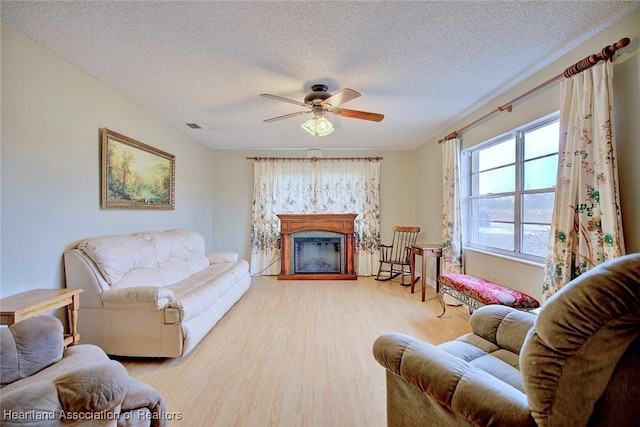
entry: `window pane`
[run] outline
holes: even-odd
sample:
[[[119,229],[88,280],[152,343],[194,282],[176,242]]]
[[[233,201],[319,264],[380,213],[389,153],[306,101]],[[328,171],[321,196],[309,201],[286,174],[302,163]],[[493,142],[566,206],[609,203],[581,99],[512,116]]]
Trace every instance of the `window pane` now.
[[[508,192],[515,192],[515,166],[508,166],[502,168],[480,173],[476,175],[478,182],[477,189],[478,187],[478,195]]]
[[[478,171],[482,171],[504,165],[515,163],[515,137],[508,140],[485,149],[480,150],[478,153]]]
[[[527,254],[541,257],[545,257],[550,230],[550,226],[546,225],[540,225],[524,224],[522,227],[521,252]]]
[[[557,152],[559,148],[559,122],[557,121],[535,130],[525,132],[524,149],[524,158],[525,160]]]
[[[557,167],[558,159],[558,154],[552,156],[540,158],[534,160],[526,161],[524,164],[524,190],[529,190],[547,188],[554,188],[556,184]]]
[[[523,199],[522,220],[526,222],[551,223],[554,201],[554,197],[555,193],[551,192],[546,193],[524,194]]]
[[[514,250],[514,228],[513,224],[490,222],[485,226],[480,227],[478,231],[478,239],[477,243],[481,245],[505,250],[512,251]]]
[[[480,226],[487,226],[490,221],[497,221],[514,222],[514,196],[505,196],[507,197],[473,199],[471,202],[473,219],[477,221]]]

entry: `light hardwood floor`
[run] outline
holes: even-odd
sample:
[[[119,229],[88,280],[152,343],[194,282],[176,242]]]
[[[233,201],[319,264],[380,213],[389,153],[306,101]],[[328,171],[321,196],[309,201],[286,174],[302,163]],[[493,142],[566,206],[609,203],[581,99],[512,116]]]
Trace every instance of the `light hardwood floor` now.
[[[436,317],[441,311],[433,289],[427,285],[427,300],[421,303],[418,289],[415,294],[395,281],[378,282],[371,278],[360,278],[356,281],[278,281],[274,276],[253,277],[251,288],[221,320],[191,354],[181,359],[120,359],[133,377],[153,386],[164,395],[169,411],[180,415],[183,420],[170,422],[170,426],[276,426],[341,427],[386,425],[386,402],[384,370],[372,356],[372,344],[379,335],[394,331],[406,333],[435,344],[450,340],[469,331],[468,314],[465,307],[448,307],[446,315],[440,319]]]

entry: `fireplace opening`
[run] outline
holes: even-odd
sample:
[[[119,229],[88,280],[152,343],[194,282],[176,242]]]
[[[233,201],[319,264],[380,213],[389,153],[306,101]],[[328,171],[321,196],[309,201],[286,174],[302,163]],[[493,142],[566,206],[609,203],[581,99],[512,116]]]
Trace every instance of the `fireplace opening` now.
[[[342,237],[294,237],[293,241],[294,261],[294,272],[297,274],[312,273],[342,273]]]

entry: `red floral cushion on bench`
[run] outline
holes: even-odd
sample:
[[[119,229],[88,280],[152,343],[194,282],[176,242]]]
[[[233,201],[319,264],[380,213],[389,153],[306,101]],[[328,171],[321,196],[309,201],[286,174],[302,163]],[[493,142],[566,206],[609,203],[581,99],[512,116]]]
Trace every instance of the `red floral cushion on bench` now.
[[[522,292],[502,286],[484,279],[469,275],[463,274],[450,274],[443,274],[438,277],[440,284],[446,286],[455,290],[486,305],[492,304],[496,304],[508,306],[520,309],[534,309],[540,306],[538,301],[532,297]]]

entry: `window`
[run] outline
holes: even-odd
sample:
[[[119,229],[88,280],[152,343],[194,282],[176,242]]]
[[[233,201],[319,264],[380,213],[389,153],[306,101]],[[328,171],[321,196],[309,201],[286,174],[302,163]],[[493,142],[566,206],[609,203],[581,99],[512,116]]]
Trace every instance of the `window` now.
[[[523,127],[467,150],[467,197],[465,221],[466,231],[466,246],[487,251],[534,261],[543,261],[547,247],[554,201],[557,170],[559,139],[559,130],[558,113]]]

